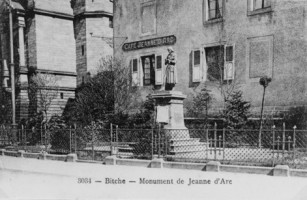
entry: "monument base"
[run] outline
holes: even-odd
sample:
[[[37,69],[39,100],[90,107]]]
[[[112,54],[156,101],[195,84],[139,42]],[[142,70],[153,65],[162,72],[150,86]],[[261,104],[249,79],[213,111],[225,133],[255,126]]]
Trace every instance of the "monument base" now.
[[[190,138],[189,130],[186,127],[184,123],[183,101],[186,97],[186,95],[183,95],[182,92],[176,91],[159,91],[149,96],[155,100],[156,112],[156,122],[165,124],[163,128],[165,133],[165,135],[168,139],[169,143],[169,154],[174,155],[184,155],[191,154],[203,151],[208,147],[207,143],[201,143],[199,138]]]

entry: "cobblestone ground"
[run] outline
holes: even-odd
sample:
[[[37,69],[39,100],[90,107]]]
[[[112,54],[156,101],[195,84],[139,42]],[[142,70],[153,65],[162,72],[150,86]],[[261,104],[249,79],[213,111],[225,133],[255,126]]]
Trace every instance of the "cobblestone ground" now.
[[[154,169],[138,167],[120,166],[106,166],[99,164],[73,163],[68,163],[57,161],[45,161],[33,159],[26,159],[0,156],[0,199],[110,199],[206,199],[213,200],[217,199],[238,200],[245,200],[256,199],[263,200],[267,199],[290,200],[292,199],[307,200],[307,178],[296,178],[274,177],[262,175],[241,174],[227,173],[212,173],[200,171],[167,169]],[[174,183],[172,184],[149,184],[150,180],[167,180],[163,183]],[[203,182],[208,184],[195,184],[197,179]],[[195,183],[189,186],[190,179]],[[218,180],[218,184],[214,183]]]

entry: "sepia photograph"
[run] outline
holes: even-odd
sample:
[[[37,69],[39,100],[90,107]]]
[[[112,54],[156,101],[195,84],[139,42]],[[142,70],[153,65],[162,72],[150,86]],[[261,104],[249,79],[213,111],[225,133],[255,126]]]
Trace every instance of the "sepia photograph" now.
[[[167,199],[248,200],[307,200],[307,0],[0,0],[0,200],[90,200],[113,199]]]

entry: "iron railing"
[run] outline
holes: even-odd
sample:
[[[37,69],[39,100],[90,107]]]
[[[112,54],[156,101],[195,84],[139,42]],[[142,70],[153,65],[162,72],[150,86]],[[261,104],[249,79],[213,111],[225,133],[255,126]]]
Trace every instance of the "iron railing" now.
[[[82,129],[73,127],[69,127],[65,129],[48,129],[44,127],[35,129],[19,129],[17,133],[17,143],[13,144],[12,140],[11,130],[5,127],[0,128],[0,148],[7,147],[29,151],[46,151],[50,153],[76,153],[79,159],[103,161],[106,156],[115,155],[120,158],[133,159],[151,159],[156,155],[170,161],[207,162],[212,160],[221,162],[225,164],[239,164],[250,165],[273,166],[280,164],[286,164],[293,168],[302,168],[307,169],[307,130],[296,130],[296,127],[289,131],[282,126],[280,129],[273,127],[269,130],[262,130],[261,137],[261,144],[259,144],[259,130],[241,130],[219,129],[215,126],[210,129],[183,129],[178,130],[170,129],[121,129],[115,125],[111,125],[110,129],[90,128]]]

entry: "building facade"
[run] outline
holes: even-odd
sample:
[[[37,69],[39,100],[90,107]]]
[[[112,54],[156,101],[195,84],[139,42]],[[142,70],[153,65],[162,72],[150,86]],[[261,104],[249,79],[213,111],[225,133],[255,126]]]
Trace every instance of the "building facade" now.
[[[13,18],[14,46],[16,83],[16,121],[27,118],[40,110],[37,101],[32,100],[35,94],[31,94],[29,87],[33,73],[46,73],[56,76],[59,89],[58,96],[53,101],[48,111],[48,115],[61,114],[65,108],[67,102],[75,96],[75,90],[78,84],[80,84],[85,73],[94,66],[94,63],[99,61],[100,57],[113,54],[112,47],[101,37],[112,38],[112,27],[110,27],[110,22],[112,18],[113,3],[108,0],[77,0],[73,1],[67,0],[12,0]],[[10,49],[8,7],[8,1],[0,0],[0,20],[1,38],[0,36],[1,81],[2,85],[1,90],[5,90],[10,85],[7,76],[5,76],[6,67],[10,62]],[[100,38],[93,38],[96,34]]]
[[[129,0],[115,0],[114,5],[114,17],[115,57],[124,58],[127,67],[131,67],[133,84],[143,92],[143,99],[154,90],[163,90],[163,86],[165,70],[164,60],[168,54],[167,47],[172,47],[177,55],[177,67],[178,81],[174,89],[181,91],[188,96],[186,103],[190,101],[192,96],[204,87],[210,90],[214,99],[211,111],[215,112],[219,110],[224,95],[233,88],[238,88],[243,91],[244,98],[251,102],[254,113],[260,112],[263,88],[259,83],[259,79],[264,76],[272,77],[272,81],[266,89],[265,104],[265,112],[279,113],[295,106],[302,106],[307,104],[307,72],[306,68],[307,64],[306,52],[307,48],[307,19],[305,14],[307,1],[283,0],[248,0],[240,1],[218,0]]]

